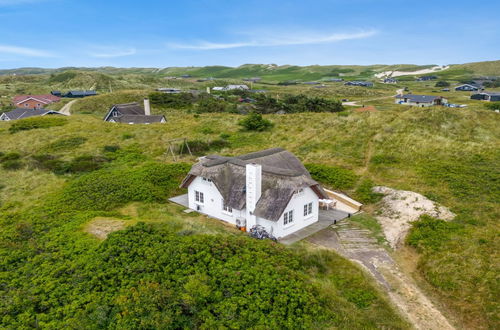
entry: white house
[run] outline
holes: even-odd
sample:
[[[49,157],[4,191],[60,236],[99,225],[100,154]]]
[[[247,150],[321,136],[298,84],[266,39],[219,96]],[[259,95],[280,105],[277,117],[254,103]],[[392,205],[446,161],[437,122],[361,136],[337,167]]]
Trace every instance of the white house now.
[[[395,103],[398,104],[408,105],[420,107],[424,107],[438,105],[443,105],[447,103],[447,99],[440,96],[423,95],[409,94],[400,95],[395,95]]]
[[[330,199],[323,189],[316,181],[312,179],[309,173],[299,160],[292,153],[280,148],[275,148],[235,157],[225,157],[214,155],[203,157],[193,167],[180,186],[188,189],[188,200],[189,208],[230,223],[248,231],[257,224],[263,226],[267,232],[278,238],[284,237],[318,221],[319,205],[319,199]]]
[[[231,85],[232,84],[228,85],[224,88],[225,91],[234,90],[248,90],[250,89],[247,85],[243,84],[239,84]]]

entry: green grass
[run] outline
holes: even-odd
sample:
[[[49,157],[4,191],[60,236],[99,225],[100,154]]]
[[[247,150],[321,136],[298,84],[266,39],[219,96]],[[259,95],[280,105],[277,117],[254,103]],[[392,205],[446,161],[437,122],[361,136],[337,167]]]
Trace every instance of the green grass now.
[[[464,327],[498,328],[498,283],[495,277],[499,272],[497,257],[498,252],[499,187],[498,166],[500,162],[498,114],[484,108],[483,103],[468,99],[468,93],[456,92],[445,93],[434,87],[435,82],[421,83],[410,81],[390,86],[376,83],[373,88],[357,88],[327,82],[327,88],[319,89],[303,85],[292,86],[256,85],[268,89],[271,95],[300,94],[332,98],[348,98],[366,105],[375,105],[379,111],[374,113],[305,113],[285,115],[263,115],[275,124],[272,130],[263,132],[242,132],[237,124],[242,115],[222,113],[196,114],[168,109],[152,109],[167,113],[168,121],[163,125],[114,125],[102,122],[101,117],[113,103],[141,101],[155,87],[166,85],[202,88],[219,82],[196,83],[188,80],[155,80],[151,73],[107,69],[103,73],[116,78],[121,75],[127,86],[143,89],[121,91],[76,101],[73,108],[74,113],[63,126],[8,132],[13,123],[0,123],[0,153],[19,153],[20,168],[0,169],[0,236],[19,239],[14,245],[2,239],[0,250],[9,251],[0,277],[11,280],[13,267],[9,260],[23,260],[28,266],[14,277],[16,281],[33,284],[29,275],[32,270],[44,270],[50,278],[60,276],[57,267],[52,270],[46,268],[61,258],[64,266],[72,265],[76,255],[84,255],[98,246],[94,239],[83,233],[81,227],[96,216],[111,216],[130,221],[131,226],[138,222],[158,223],[171,231],[232,235],[232,231],[199,215],[186,215],[177,207],[157,199],[158,188],[151,188],[153,201],[147,202],[131,191],[121,176],[130,176],[133,183],[145,182],[142,163],[171,163],[173,158],[165,153],[168,139],[184,137],[196,142],[205,152],[235,155],[267,148],[282,147],[294,153],[305,163],[331,167],[355,177],[341,188],[355,197],[375,203],[378,197],[368,194],[372,183],[418,192],[450,208],[458,217],[449,224],[420,223],[411,233],[411,243],[420,253],[418,271],[438,298]],[[404,327],[377,292],[365,293],[367,278],[344,284],[359,270],[334,254],[323,255],[306,249],[298,252],[306,277],[338,301],[338,318],[332,317],[332,326],[352,328],[370,328],[376,324],[390,328]],[[65,215],[51,225],[46,237],[54,240],[49,245],[67,247],[68,241],[74,241],[68,250],[62,249],[38,256],[26,246],[38,247],[43,254],[47,245],[37,245],[39,237],[29,225],[31,220],[44,229],[49,218],[37,218],[37,211],[48,206],[46,199],[80,182],[88,182],[98,187],[101,176],[110,190],[100,189],[129,202],[139,199],[136,212],[128,213],[123,211],[128,205],[116,204],[109,210],[88,209]],[[71,162],[81,156],[105,157],[110,161],[90,172],[56,174],[49,170],[32,166],[32,157],[41,153],[56,156],[62,161]],[[396,105],[392,97],[397,89],[406,86],[414,93],[448,96],[451,102],[469,104],[466,109],[434,108],[423,109]],[[47,84],[49,73],[34,76],[0,76],[0,93],[11,96],[19,92],[45,92],[64,83]],[[443,71],[453,81],[477,72],[495,72],[495,64],[482,69],[465,66]],[[40,293],[23,286],[19,292],[26,302],[52,299],[47,292]],[[282,68],[282,74],[263,79],[272,83],[298,76],[297,67]],[[380,236],[375,221],[367,214],[353,220]],[[18,309],[28,311],[17,319],[29,323],[44,304],[37,305],[37,310],[15,304]],[[368,70],[386,70],[387,65],[374,68],[355,67],[347,74],[367,74]],[[333,66],[329,68],[314,68],[313,74],[329,75],[340,69]],[[82,205],[101,205],[98,197],[82,199]],[[61,301],[74,307],[85,302],[65,298]],[[165,68],[159,75],[174,75],[183,71]],[[243,73],[252,77],[258,68],[247,67]],[[183,155],[180,161],[190,163],[197,158]],[[83,192],[87,196],[100,193],[99,189]],[[333,187],[345,176],[334,176]],[[125,300],[131,297],[125,290],[121,295]],[[317,178],[330,185],[328,178]],[[239,81],[231,76],[224,81]],[[19,244],[19,250],[9,250]],[[262,66],[259,70],[271,70]]]

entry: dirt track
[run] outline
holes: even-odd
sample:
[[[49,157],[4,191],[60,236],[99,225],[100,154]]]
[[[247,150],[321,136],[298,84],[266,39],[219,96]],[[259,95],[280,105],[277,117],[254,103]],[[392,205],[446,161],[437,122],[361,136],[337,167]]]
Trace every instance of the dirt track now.
[[[417,329],[455,329],[418,287],[412,278],[402,272],[389,253],[373,238],[368,230],[362,229],[346,220],[321,231],[307,239],[311,243],[320,247],[332,250],[359,264],[370,273],[387,293],[393,303],[407,320]]]

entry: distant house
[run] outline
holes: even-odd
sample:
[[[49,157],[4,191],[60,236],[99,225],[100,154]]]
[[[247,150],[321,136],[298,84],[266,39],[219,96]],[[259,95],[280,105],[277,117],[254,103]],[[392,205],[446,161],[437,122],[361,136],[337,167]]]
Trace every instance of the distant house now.
[[[69,98],[80,98],[97,95],[96,91],[90,90],[85,90],[87,91],[81,90],[72,90],[74,91],[70,91],[65,94],[64,97]]]
[[[394,84],[398,83],[398,80],[394,78],[388,77],[384,79],[383,80],[382,82],[386,84]]]
[[[451,91],[450,90],[449,88],[444,88],[440,91],[447,92]]]
[[[144,108],[140,106],[137,102],[124,104],[119,104],[113,105],[104,118],[104,121],[116,123],[135,124],[142,124],[163,123],[167,122],[165,116],[161,115],[151,115],[149,100],[144,98]]]
[[[482,100],[492,102],[499,102],[500,100],[500,93],[484,92],[480,93],[472,94],[470,98],[476,100]]]
[[[422,107],[432,106],[439,105],[443,105],[447,103],[447,99],[440,96],[421,95],[411,94],[395,95],[395,103],[398,104],[408,105]]]
[[[278,238],[289,235],[318,221],[319,213],[319,204],[323,201],[330,201],[330,197],[316,181],[311,178],[310,174],[301,162],[292,153],[280,148],[274,148],[235,157],[227,157],[212,155],[200,158],[182,182],[181,187],[188,189],[188,208],[232,224],[243,230],[249,231],[256,226],[261,226],[269,233]]]
[[[251,78],[244,78],[243,81],[253,82],[256,83],[254,82],[258,82],[262,79],[259,77],[253,77]]]
[[[61,91],[55,90],[53,91],[51,91],[51,95],[57,96],[58,97],[62,97],[62,95]]]
[[[50,104],[60,101],[60,97],[49,94],[44,94],[40,95],[19,95],[14,97],[12,102],[13,106],[18,108],[35,109],[41,109]]]
[[[311,81],[309,82],[304,82],[304,84],[309,85],[317,85],[320,83],[316,81]]]
[[[224,91],[225,89],[225,87],[217,86],[216,87],[212,87],[211,90],[216,91]]]
[[[227,85],[224,89],[225,91],[234,90],[248,90],[250,89],[247,85],[241,84],[236,85],[236,84],[234,85]]]
[[[417,78],[417,81],[428,81],[438,79],[438,77],[436,76],[431,75],[429,76],[424,76]]]
[[[349,81],[345,83],[344,84],[344,85],[351,86],[371,87],[373,86],[373,84],[372,82],[362,81]]]
[[[475,85],[469,84],[465,84],[455,87],[455,91],[477,91],[481,88],[480,87]]]
[[[181,78],[189,78],[192,76],[188,74],[183,74],[185,75],[181,75]]]
[[[182,92],[181,89],[175,88],[157,88],[156,91],[157,91],[168,94],[177,94]]]
[[[27,118],[32,117],[50,115],[64,115],[62,116],[66,115],[62,113],[57,111],[44,109],[32,109],[18,108],[11,111],[5,112],[0,115],[0,121],[7,121]]]

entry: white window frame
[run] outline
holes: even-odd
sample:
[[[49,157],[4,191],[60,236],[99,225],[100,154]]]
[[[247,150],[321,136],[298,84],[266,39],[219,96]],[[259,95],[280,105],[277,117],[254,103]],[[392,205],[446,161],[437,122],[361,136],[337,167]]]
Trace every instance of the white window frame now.
[[[304,218],[308,218],[312,216],[313,212],[313,202],[308,202],[310,203],[304,204],[303,211]]]
[[[195,203],[202,204],[204,204],[204,193],[199,191],[195,191]]]
[[[202,180],[207,182],[210,183],[212,182],[212,180],[208,178],[202,177]]]
[[[233,209],[229,206],[228,206],[223,198],[222,199],[222,212],[228,214],[228,215],[232,215],[233,211]]]
[[[284,212],[283,217],[283,223],[285,227],[288,227],[293,225],[294,223],[293,210],[289,210],[291,211]]]

